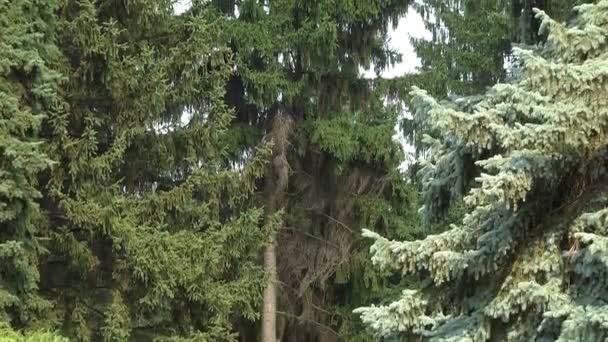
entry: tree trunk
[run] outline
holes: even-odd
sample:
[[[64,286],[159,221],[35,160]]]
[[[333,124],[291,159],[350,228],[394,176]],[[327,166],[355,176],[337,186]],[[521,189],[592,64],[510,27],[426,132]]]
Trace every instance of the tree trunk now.
[[[262,328],[262,342],[276,342],[276,321],[277,301],[276,280],[277,276],[276,267],[276,255],[275,251],[276,247],[276,237],[273,236],[267,246],[264,252],[264,269],[268,276],[268,282],[263,294]]]
[[[293,124],[291,117],[280,109],[274,115],[271,122],[270,136],[272,143],[272,161],[269,165],[266,175],[265,202],[265,211],[267,222],[270,222],[270,217],[285,206],[285,195],[288,186],[289,166],[287,159],[288,138],[292,128]],[[268,277],[268,282],[263,294],[263,300],[261,342],[277,342],[277,328],[276,323],[277,301],[277,270],[276,247],[276,234],[272,234],[264,252],[264,269]]]

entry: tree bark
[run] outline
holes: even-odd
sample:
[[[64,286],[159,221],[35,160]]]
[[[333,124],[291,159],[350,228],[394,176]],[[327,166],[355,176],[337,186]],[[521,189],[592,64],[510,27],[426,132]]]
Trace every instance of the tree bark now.
[[[268,282],[263,294],[262,330],[262,342],[276,342],[276,321],[277,301],[276,280],[277,276],[276,267],[276,238],[274,235],[264,251],[264,269],[268,276]]]
[[[272,144],[272,161],[269,165],[266,174],[265,203],[265,213],[268,224],[272,215],[285,206],[285,195],[288,186],[289,170],[289,165],[287,159],[288,138],[292,130],[293,122],[290,116],[280,108],[273,116],[271,123],[270,136]],[[261,336],[261,342],[277,342],[277,327],[276,323],[277,301],[277,284],[276,233],[273,232],[264,251],[264,260],[263,265],[268,278],[268,282],[263,293],[262,327]]]

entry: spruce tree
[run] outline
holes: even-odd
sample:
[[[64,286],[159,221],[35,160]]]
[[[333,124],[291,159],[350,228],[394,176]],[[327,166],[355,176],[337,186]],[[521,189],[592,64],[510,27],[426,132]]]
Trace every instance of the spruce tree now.
[[[225,87],[232,70],[231,54],[217,21],[206,11],[179,16],[173,14],[172,1],[21,1],[0,1],[0,73],[0,176],[0,223],[2,228],[1,317],[4,322],[0,329],[14,340],[44,340],[43,331],[30,334],[29,330],[58,330],[72,341],[235,341],[234,321],[257,318],[264,281],[264,273],[256,258],[275,221],[262,224],[263,211],[251,205],[251,197],[269,151],[263,144],[254,150],[255,156],[239,167],[224,162],[226,130],[234,114],[224,102]],[[24,334],[13,334],[12,330],[25,330]]]
[[[379,336],[440,341],[530,340],[595,341],[606,339],[606,243],[606,148],[608,129],[608,76],[608,1],[602,0],[597,3],[577,6],[575,20],[568,26],[553,20],[543,11],[536,11],[541,35],[548,33],[542,50],[514,49],[518,67],[513,82],[496,85],[482,97],[468,97],[440,103],[424,91],[415,88],[413,95],[418,117],[426,117],[430,126],[445,133],[437,139],[428,138],[433,147],[430,158],[422,171],[424,192],[430,193],[439,190],[433,185],[455,175],[454,165],[462,150],[470,153],[482,172],[464,199],[467,213],[461,223],[440,234],[431,235],[422,240],[404,242],[389,240],[369,231],[364,234],[374,239],[373,262],[381,268],[419,274],[429,281],[415,288],[408,288],[391,304],[357,309],[364,322],[374,328]],[[425,206],[424,215],[433,215],[434,211]]]
[[[420,3],[416,3],[414,7],[422,17],[426,28],[431,34],[431,39],[418,38],[411,41],[421,62],[417,83],[424,86],[435,97],[459,96],[478,94],[497,82],[503,82],[508,78],[512,44],[533,46],[543,39],[537,33],[539,27],[532,12],[533,6],[544,10],[556,20],[565,21],[569,18],[568,14],[573,5],[572,0],[483,0],[479,1],[467,0],[446,1],[431,0]],[[591,1],[587,0],[577,0],[578,4]]]
[[[52,328],[44,319],[53,304],[39,293],[39,261],[46,253],[40,228],[46,221],[38,202],[41,196],[37,175],[52,165],[51,159],[45,154],[38,134],[43,119],[58,111],[60,75],[50,67],[59,54],[54,44],[52,28],[54,3],[50,1],[4,1],[0,2],[0,295],[0,334],[9,341],[17,341],[8,323],[14,327],[34,330]]]
[[[390,222],[394,232],[403,232],[414,226],[400,215],[409,207],[400,205],[413,195],[396,170],[403,156],[392,138],[398,114],[396,106],[383,106],[384,89],[360,76],[359,67],[373,64],[380,70],[399,59],[397,54],[386,47],[387,30],[405,11],[409,1],[328,1],[306,2],[290,0],[266,1],[247,0],[239,2],[231,1],[194,2],[190,12],[196,12],[212,6],[224,21],[223,32],[234,54],[235,71],[228,84],[225,102],[236,110],[236,118],[231,125],[228,160],[247,160],[251,148],[265,141],[273,142],[273,154],[267,167],[264,182],[260,182],[258,203],[264,206],[267,214],[282,212],[282,226],[269,243],[265,260],[270,279],[266,302],[268,306],[264,328],[242,324],[242,334],[255,340],[260,328],[266,332],[262,340],[273,340],[273,321],[276,315],[277,339],[292,341],[330,341],[356,334],[351,311],[358,298],[370,294],[375,271],[367,267],[367,242],[361,241],[359,235],[362,225],[391,231],[385,223]],[[275,261],[277,274],[274,282]]]
[[[431,39],[413,39],[412,43],[421,62],[420,72],[428,79],[426,84],[435,96],[442,97],[450,95],[466,95],[477,94],[498,81],[504,80],[505,76],[504,64],[510,53],[511,40],[510,33],[510,20],[508,2],[493,0],[472,1],[468,0],[456,1],[427,1],[414,7],[422,17],[426,28],[431,33]]]
[[[543,37],[537,34],[539,25],[532,12],[532,7],[539,7],[560,22],[570,20],[569,10],[575,5],[571,0],[466,0],[444,1],[430,0],[416,3],[412,6],[422,17],[425,27],[431,35],[431,39],[419,38],[410,39],[421,65],[415,73],[406,75],[390,81],[392,95],[410,105],[409,89],[413,85],[426,89],[432,96],[442,99],[447,97],[468,96],[482,92],[495,83],[507,81],[512,75],[512,45],[531,47],[542,41]],[[402,129],[407,141],[414,146],[417,157],[426,152],[426,146],[422,139],[424,133],[430,134],[429,129],[420,121],[415,119],[405,120]],[[462,171],[473,176],[476,171],[474,165],[462,165]],[[414,164],[411,168],[414,179],[418,165]],[[576,0],[577,5],[591,0]]]

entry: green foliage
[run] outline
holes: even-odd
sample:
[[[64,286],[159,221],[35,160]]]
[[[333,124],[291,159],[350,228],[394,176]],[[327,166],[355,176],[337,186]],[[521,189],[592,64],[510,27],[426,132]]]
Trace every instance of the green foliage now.
[[[4,38],[0,55],[0,257],[2,261],[1,318],[17,330],[55,329],[75,341],[118,341],[159,338],[205,341],[234,340],[233,323],[239,319],[256,319],[265,276],[257,262],[258,252],[277,223],[275,219],[262,224],[262,211],[250,205],[256,181],[263,173],[268,150],[263,144],[252,149],[252,156],[237,169],[225,163],[228,147],[223,144],[233,113],[224,101],[226,84],[232,71],[231,53],[218,22],[208,11],[180,16],[173,15],[172,1],[0,1],[0,35]],[[24,337],[14,334],[14,340],[53,340],[51,335],[40,334]],[[187,124],[181,122],[185,111],[189,115]]]
[[[48,312],[51,304],[40,295],[38,285],[39,278],[38,261],[45,251],[38,238],[40,227],[46,222],[38,202],[42,195],[36,178],[37,174],[49,168],[53,162],[44,153],[41,140],[38,135],[43,118],[59,110],[58,90],[62,77],[48,67],[57,56],[57,51],[52,42],[52,13],[55,6],[53,1],[0,1],[0,36],[4,38],[0,43],[0,261],[0,320],[18,325],[33,325]]]
[[[461,223],[444,232],[414,241],[392,241],[368,230],[365,235],[375,240],[372,250],[374,264],[383,269],[425,274],[430,282],[426,287],[404,290],[399,299],[389,304],[357,309],[364,321],[380,335],[441,341],[467,340],[474,341],[497,340],[520,341],[538,340],[577,341],[603,340],[607,336],[604,304],[608,298],[606,290],[605,238],[606,198],[606,145],[608,134],[607,89],[608,1],[576,7],[577,16],[569,27],[552,20],[544,11],[537,11],[541,33],[549,32],[542,52],[513,49],[521,68],[513,83],[496,85],[482,97],[448,105],[439,103],[426,92],[418,89],[412,91],[418,114],[428,118],[432,128],[448,133],[436,140],[431,152],[432,158],[422,171],[425,175],[424,192],[435,192],[432,180],[444,178],[463,148],[474,152],[475,163],[483,170],[464,199],[466,213]]]
[[[508,2],[492,0],[475,1],[461,0],[457,1],[428,1],[415,7],[425,20],[425,26],[432,36],[430,40],[414,39],[413,43],[417,54],[421,61],[421,72],[424,78],[430,78],[429,84],[432,88],[427,89],[434,95],[441,97],[453,94],[468,95],[477,93],[505,77],[504,63],[510,52],[511,32]]]
[[[388,106],[383,108],[382,104],[370,105],[364,112],[342,112],[324,119],[315,119],[304,124],[306,131],[311,143],[317,145],[325,152],[333,156],[341,163],[348,163],[354,161],[369,163],[376,161],[391,165],[395,165],[400,161],[402,152],[396,144],[392,143],[392,139],[397,121],[397,111],[395,106]],[[378,97],[373,100],[378,101]]]
[[[337,321],[317,313],[308,318],[338,329],[351,323],[352,316],[334,294],[357,298],[371,287],[379,292],[378,277],[363,251],[367,246],[356,233],[364,224],[378,228],[399,225],[397,236],[402,236],[416,225],[404,215],[415,201],[412,188],[394,170],[402,158],[392,137],[398,109],[383,104],[384,93],[359,76],[359,67],[373,64],[380,70],[400,58],[385,46],[388,25],[405,12],[409,1],[351,1],[307,3],[283,0],[266,4],[255,0],[238,2],[238,19],[233,1],[193,1],[193,7],[180,16],[173,13],[173,0],[85,1],[0,0],[0,37],[0,80],[0,248],[1,268],[0,315],[12,340],[29,339],[28,331],[57,331],[75,341],[122,341],[136,339],[166,341],[231,341],[237,338],[236,330],[258,318],[264,275],[258,263],[259,250],[274,229],[297,226],[298,238],[284,237],[283,253],[289,252],[281,274],[297,292],[287,304],[308,305],[307,298],[339,315]],[[266,218],[259,197],[270,149],[265,138],[269,121],[277,107],[286,107],[297,123],[289,157],[293,173],[289,185],[298,195],[290,196],[285,218],[273,212]],[[291,323],[294,334],[305,340],[310,326]],[[301,264],[299,275],[293,277],[291,264]],[[306,247],[302,254],[294,256],[293,245]],[[316,243],[302,242],[302,236],[315,237]],[[30,338],[53,338],[38,332]],[[289,312],[306,319],[306,315],[287,308]]]
[[[288,114],[294,121],[293,133],[289,138],[287,161],[290,173],[283,225],[277,237],[279,280],[279,334],[284,340],[305,341],[338,338],[350,339],[360,333],[361,325],[352,314],[352,308],[363,303],[358,301],[373,292],[380,292],[384,281],[371,266],[367,253],[368,243],[358,235],[362,227],[388,227],[398,223],[403,231],[415,226],[402,214],[410,209],[412,188],[395,171],[403,157],[398,144],[393,140],[394,128],[398,118],[398,107],[384,104],[387,89],[375,87],[375,82],[362,79],[359,70],[372,64],[379,70],[399,60],[399,55],[387,48],[387,30],[406,11],[410,1],[401,0],[363,1],[358,0],[309,2],[282,0],[267,2],[252,0],[238,2],[217,0],[209,3],[195,2],[191,13],[212,8],[222,26],[222,35],[232,48],[235,71],[227,86],[226,101],[237,113],[229,131],[232,157],[247,158],[250,150],[268,138],[274,116],[280,111]],[[259,203],[263,203],[264,191],[260,191]],[[253,340],[256,332],[254,327],[249,334]]]
[[[517,0],[486,0],[478,1],[470,0],[438,1],[433,0],[415,3],[414,9],[422,16],[426,28],[430,33],[430,39],[415,39],[411,40],[421,64],[416,73],[388,81],[391,95],[405,101],[411,112],[416,110],[411,107],[409,91],[413,85],[422,88],[438,99],[451,98],[451,103],[458,97],[479,94],[495,83],[508,81],[518,71],[512,55],[512,44],[533,47],[544,40],[544,35],[538,35],[539,24],[534,18],[532,7],[539,6],[557,20],[564,21],[570,18],[571,7],[575,5],[572,0],[547,0],[539,1]],[[424,154],[430,143],[423,140],[424,135],[441,136],[442,132],[434,130],[416,117],[411,120],[404,120],[402,127],[403,132],[408,141],[415,147],[417,156]],[[462,190],[477,173],[477,168],[466,161],[471,158],[470,151],[460,150],[462,164],[458,166],[461,172],[454,189],[446,188],[458,201],[462,196]],[[576,4],[587,3],[591,0],[579,0]],[[448,202],[451,198],[446,198],[443,202]]]
[[[36,332],[28,333],[24,335],[17,332],[13,331],[7,323],[3,322],[4,323],[0,323],[0,342],[68,342],[68,339],[52,333],[48,332]]]

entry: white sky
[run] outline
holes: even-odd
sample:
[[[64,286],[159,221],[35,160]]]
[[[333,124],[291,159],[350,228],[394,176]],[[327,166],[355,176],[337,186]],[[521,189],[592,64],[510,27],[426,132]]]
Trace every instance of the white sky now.
[[[409,73],[415,72],[416,68],[420,66],[420,62],[416,55],[413,47],[410,42],[410,38],[416,38],[431,39],[430,33],[424,28],[424,24],[420,15],[415,10],[410,9],[405,17],[401,18],[396,29],[389,32],[389,46],[402,54],[402,62],[382,72],[381,76],[384,78],[394,78]],[[376,77],[373,68],[363,72],[365,77]]]
[[[191,5],[191,1],[189,0],[176,0],[173,6],[174,11],[176,14],[180,14],[187,10]]]

